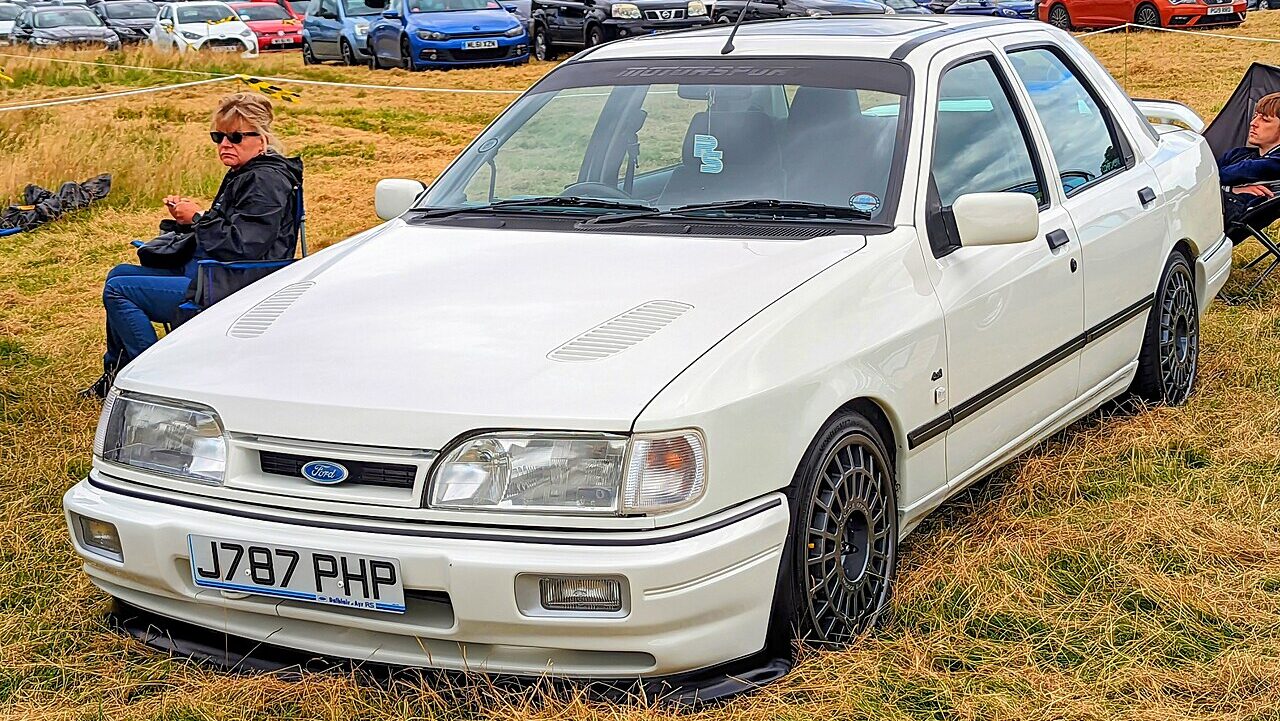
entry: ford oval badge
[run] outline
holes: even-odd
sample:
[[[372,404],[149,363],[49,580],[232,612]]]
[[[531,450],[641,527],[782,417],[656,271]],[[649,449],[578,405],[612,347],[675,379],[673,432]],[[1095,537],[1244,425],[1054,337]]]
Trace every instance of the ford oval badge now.
[[[328,461],[314,460],[302,465],[300,472],[304,478],[315,483],[327,485],[337,484],[346,480],[349,475],[347,468],[340,464]]]

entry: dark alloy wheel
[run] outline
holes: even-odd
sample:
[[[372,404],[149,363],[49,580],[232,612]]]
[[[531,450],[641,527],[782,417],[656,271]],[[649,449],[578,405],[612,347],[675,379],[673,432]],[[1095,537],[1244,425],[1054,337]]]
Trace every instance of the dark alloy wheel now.
[[[1185,403],[1194,387],[1198,368],[1199,334],[1199,317],[1194,272],[1189,260],[1180,253],[1175,253],[1168,261],[1149,316],[1133,390],[1141,397],[1152,402],[1176,405]]]
[[[341,57],[344,65],[351,66],[359,64],[352,47],[350,43],[343,39],[340,44]]]
[[[548,61],[554,59],[555,55],[555,51],[554,47],[551,43],[544,26],[540,24],[536,24],[534,30],[533,44],[534,46],[534,57],[540,61]]]
[[[1139,6],[1135,14],[1135,24],[1146,27],[1161,27],[1161,22],[1160,15],[1156,7],[1150,4],[1145,3]]]
[[[896,572],[898,523],[894,473],[877,429],[862,415],[850,412],[830,420],[807,453],[798,478],[791,535],[795,625],[808,641],[823,644],[845,644],[877,622],[888,605]]]
[[[1053,26],[1065,30],[1071,30],[1072,27],[1069,13],[1065,6],[1059,4],[1052,7],[1048,16],[1048,22]]]
[[[302,48],[302,60],[304,65],[311,65],[318,64],[319,60],[315,57],[310,44],[308,41],[304,41]]]
[[[589,48],[597,46],[604,42],[604,36],[603,31],[600,26],[594,25],[589,28],[585,41],[585,47]]]

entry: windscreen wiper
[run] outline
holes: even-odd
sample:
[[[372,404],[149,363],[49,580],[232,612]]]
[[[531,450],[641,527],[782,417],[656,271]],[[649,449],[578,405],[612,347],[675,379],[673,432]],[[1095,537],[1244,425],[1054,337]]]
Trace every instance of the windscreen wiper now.
[[[443,208],[424,208],[411,210],[415,215],[415,219],[432,219],[467,213],[482,213],[488,211],[501,211],[513,209],[528,209],[540,207],[597,209],[615,211],[655,212],[657,209],[649,205],[575,196],[542,196],[538,197],[510,199],[480,205]]]
[[[656,210],[645,212],[608,214],[595,217],[583,222],[583,225],[621,223],[636,220],[667,217],[685,217],[707,212],[723,212],[731,214],[770,215],[774,217],[870,221],[871,214],[854,208],[810,202],[767,199],[738,200],[684,205],[665,210]]]

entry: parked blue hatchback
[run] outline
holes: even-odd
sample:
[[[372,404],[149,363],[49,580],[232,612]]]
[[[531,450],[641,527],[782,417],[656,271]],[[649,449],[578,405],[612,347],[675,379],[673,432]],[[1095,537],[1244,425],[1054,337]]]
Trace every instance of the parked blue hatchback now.
[[[1034,0],[957,0],[945,8],[945,14],[982,15],[1000,17],[1028,19],[1036,19],[1036,10]]]
[[[367,50],[370,68],[399,67],[411,70],[438,69],[475,65],[522,64],[529,60],[530,42],[523,23],[495,0],[390,0],[387,9],[374,21],[369,30]]]
[[[303,38],[302,52],[304,63],[311,64],[327,60],[338,60],[349,66],[366,62],[367,35],[370,22],[382,12],[383,1],[377,0],[313,0],[303,20],[302,34]]]

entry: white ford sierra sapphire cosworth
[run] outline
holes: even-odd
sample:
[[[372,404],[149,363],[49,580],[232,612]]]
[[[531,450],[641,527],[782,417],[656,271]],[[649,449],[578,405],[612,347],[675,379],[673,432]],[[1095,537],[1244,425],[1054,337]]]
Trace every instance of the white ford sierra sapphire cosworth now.
[[[91,475],[65,494],[67,520],[91,581],[130,609],[286,649],[400,665],[601,678],[678,677],[754,658],[797,634],[821,643],[846,641],[873,623],[889,601],[900,540],[940,503],[1020,452],[1126,391],[1166,404],[1184,402],[1196,381],[1199,319],[1230,271],[1215,164],[1200,135],[1147,117],[1200,121],[1182,105],[1132,102],[1086,50],[1066,34],[1041,23],[964,17],[868,16],[743,24],[727,49],[728,26],[635,39],[589,49],[550,73],[500,115],[432,185],[383,180],[376,200],[385,223],[305,259],[228,298],[167,337],[121,372],[101,414]]]

